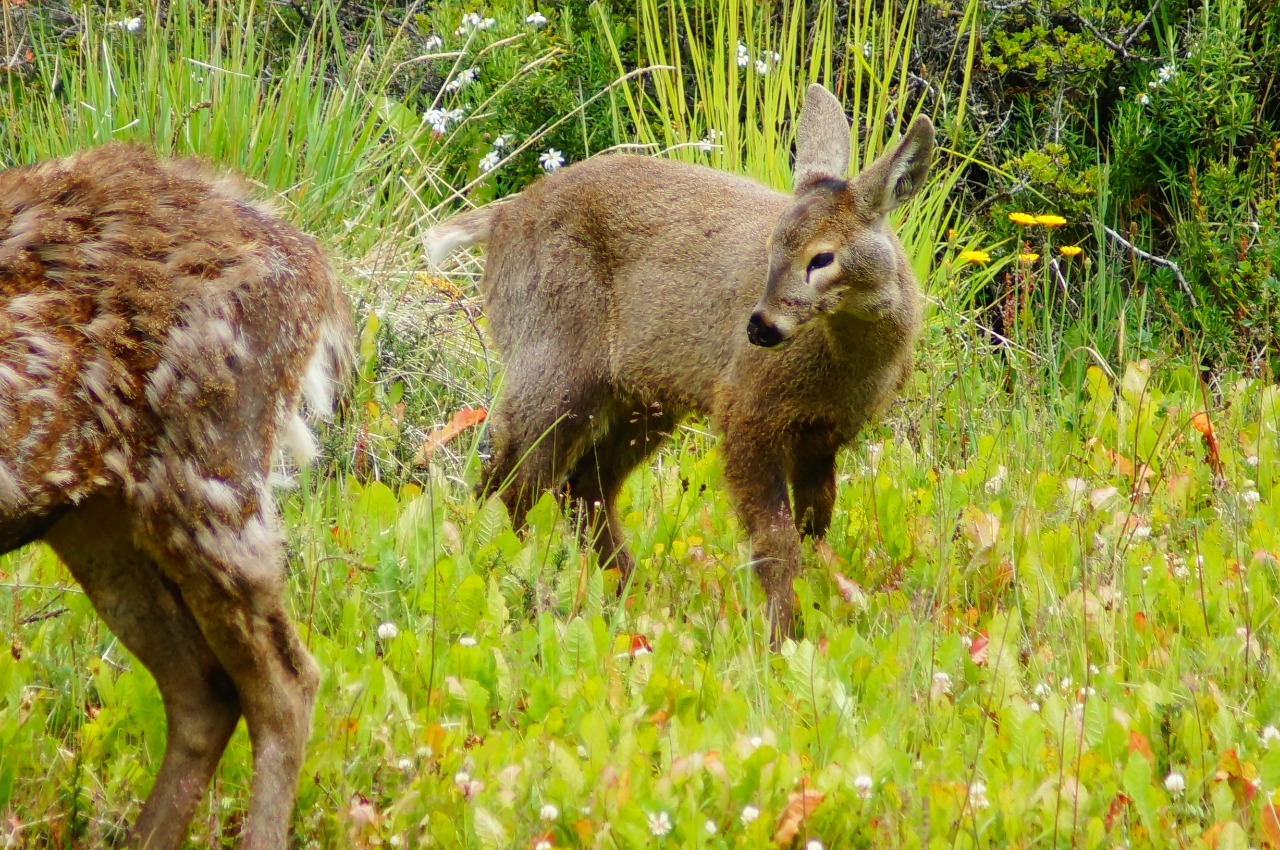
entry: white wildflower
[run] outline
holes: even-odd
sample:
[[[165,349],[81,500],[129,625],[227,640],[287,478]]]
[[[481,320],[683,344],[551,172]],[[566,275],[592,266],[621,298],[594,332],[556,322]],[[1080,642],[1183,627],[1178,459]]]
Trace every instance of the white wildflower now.
[[[756,807],[752,805],[746,805],[741,812],[741,820],[744,826],[749,825],[758,819],[760,815],[760,810]]]
[[[1251,507],[1259,503],[1261,499],[1259,491],[1252,489],[1247,489],[1240,494],[1240,500],[1247,506]]]
[[[492,146],[495,150],[504,148],[509,140],[504,135],[500,135],[492,140]]]
[[[672,824],[669,816],[666,811],[660,811],[648,815],[648,825],[652,834],[657,837],[662,837],[668,835],[672,830]]]
[[[555,821],[559,816],[559,809],[553,804],[547,803],[542,806],[540,810],[540,816],[543,821]]]
[[[951,693],[952,684],[951,677],[945,671],[937,671],[933,677],[933,690],[936,696]]]
[[[414,764],[412,760],[406,757],[402,757],[397,762],[397,768],[403,772],[407,772],[411,770]]]
[[[744,43],[739,42],[737,46],[737,63],[740,68],[746,68],[750,63],[750,59],[747,47]]]
[[[469,773],[465,771],[459,771],[454,776],[455,785],[462,786],[469,784],[471,780]]]
[[[388,842],[390,846],[395,847],[399,847],[403,845],[403,837],[397,834],[389,837]]]
[[[761,59],[757,59],[754,64],[754,68],[758,74],[763,75],[768,74],[769,66]]]
[[[473,647],[477,645],[477,641],[475,637],[467,635],[465,635],[458,638],[458,645],[464,647]]]
[[[1036,697],[1043,698],[1049,694],[1050,690],[1049,686],[1044,683],[1039,683],[1034,687],[1033,693]]]
[[[1257,467],[1259,463],[1259,459],[1257,455],[1250,455],[1245,458],[1245,462],[1248,466],[1253,467]]]
[[[1138,101],[1142,106],[1147,106],[1150,102],[1150,98],[1144,93],[1139,96]]]
[[[873,47],[872,43],[868,41],[863,43],[862,50],[863,54],[865,58],[870,59],[872,55],[873,51]]]
[[[1272,725],[1268,725],[1261,730],[1260,736],[1264,745],[1268,745],[1275,740],[1280,739],[1280,729]]]
[[[1176,69],[1170,65],[1165,65],[1160,68],[1158,72],[1158,79],[1161,84],[1166,84],[1172,80],[1176,74]]]
[[[1100,674],[1100,668],[1095,664],[1090,664],[1088,668],[1091,676],[1096,676]]]
[[[971,806],[976,809],[989,807],[990,803],[986,793],[986,787],[984,783],[980,782],[974,782],[969,787],[969,798]]]
[[[496,150],[492,150],[483,156],[479,162],[479,168],[484,172],[490,171],[497,167],[500,161],[500,153]]]
[[[577,748],[577,753],[580,758],[585,760],[589,758],[589,752],[585,745],[580,744]]]
[[[465,13],[462,19],[462,24],[455,33],[459,35],[464,35],[469,31],[482,31],[490,28],[496,23],[495,19],[491,17],[483,18],[476,13]]]
[[[1166,790],[1175,795],[1179,795],[1185,791],[1186,783],[1184,774],[1174,771],[1165,776],[1164,785]]]
[[[758,735],[750,737],[749,742],[753,749],[757,749],[762,746],[764,742],[762,736]]]
[[[1034,713],[1039,713],[1041,708],[1040,703],[1036,701],[1030,701],[1029,706],[1030,710]]]
[[[537,11],[536,11],[526,17],[525,22],[528,25],[536,27],[540,27],[546,24],[548,20],[545,15]]]
[[[708,835],[717,835],[718,829],[716,822],[712,820],[707,820],[704,825],[704,829]]]
[[[869,799],[872,795],[874,783],[872,777],[864,774],[855,777],[853,784],[858,796],[863,799]]]
[[[716,141],[720,134],[716,129],[708,129],[706,135],[697,145],[700,151],[704,153],[710,153],[716,145]]]
[[[424,49],[428,51],[439,50],[443,45],[443,39],[438,35],[433,33],[426,40],[424,44]]]
[[[549,172],[553,172],[561,167],[564,163],[564,158],[561,152],[554,148],[550,148],[539,156],[539,162],[545,171]]]
[[[811,839],[805,846],[805,850],[824,850],[824,846],[820,840],[816,839]]]
[[[1158,81],[1153,80],[1148,83],[1148,87],[1152,90],[1158,89],[1159,85]]]
[[[398,634],[398,628],[394,622],[382,622],[377,629],[377,634],[380,639],[385,640],[389,640],[395,638]]]
[[[448,81],[443,88],[446,91],[453,92],[458,91],[474,82],[478,78],[479,72],[477,68],[473,67],[461,72],[456,76]]]
[[[534,845],[534,850],[553,850],[553,845],[550,839],[542,838],[537,841]]]
[[[116,22],[113,26],[117,27],[130,33],[137,33],[142,31],[145,22],[143,18],[139,17],[134,17]]]
[[[434,133],[438,135],[443,135],[448,131],[450,120],[448,111],[438,108],[431,108],[426,111],[423,116],[423,121],[429,125]]]

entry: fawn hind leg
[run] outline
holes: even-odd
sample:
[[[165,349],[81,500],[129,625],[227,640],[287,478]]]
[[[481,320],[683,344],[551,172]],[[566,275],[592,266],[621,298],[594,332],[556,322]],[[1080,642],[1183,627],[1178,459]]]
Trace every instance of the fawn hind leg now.
[[[482,499],[500,493],[515,526],[523,526],[528,512],[544,490],[557,488],[588,443],[592,428],[599,427],[593,395],[572,372],[561,367],[569,359],[549,356],[547,360],[525,359],[530,368],[510,367],[489,420],[493,456],[485,467],[478,493]]]
[[[637,409],[617,418],[603,435],[580,457],[569,475],[568,492],[575,505],[581,530],[594,546],[602,567],[617,567],[621,576],[620,589],[624,587],[634,568],[634,561],[625,546],[622,526],[617,514],[616,501],[627,476],[651,455],[669,436],[679,417],[662,409],[660,405],[643,406],[637,405]]]
[[[153,676],[163,700],[167,724],[167,740],[162,764],[133,832],[132,844],[154,850],[177,848],[185,838],[185,830],[241,715],[237,689],[214,653],[174,584],[163,577],[155,561],[135,546],[132,538],[133,520],[121,501],[99,496],[83,503],[57,524],[44,536],[73,574],[108,627]]]
[[[176,585],[210,647],[236,687],[252,745],[254,771],[242,848],[251,850],[285,847],[319,676],[316,665],[300,641],[284,605],[284,574],[280,542],[275,531],[274,503],[261,483],[236,492],[244,508],[232,513],[211,511],[209,505],[155,505],[144,519],[145,537],[165,575]],[[237,513],[248,519],[232,519]]]
[[[822,451],[817,453],[799,456],[794,462],[791,473],[794,507],[794,518],[798,529],[803,536],[819,539],[823,538],[831,523],[836,497],[835,452]]]

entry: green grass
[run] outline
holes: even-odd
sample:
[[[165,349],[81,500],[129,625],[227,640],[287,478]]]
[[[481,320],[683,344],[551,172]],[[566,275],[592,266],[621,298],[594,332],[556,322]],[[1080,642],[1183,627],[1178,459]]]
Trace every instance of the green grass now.
[[[627,484],[623,513],[639,569],[620,601],[616,580],[580,548],[549,496],[521,539],[498,504],[475,502],[476,455],[468,433],[426,471],[408,466],[422,432],[462,402],[484,402],[491,376],[469,321],[419,290],[416,218],[448,197],[448,177],[432,169],[436,141],[379,95],[377,62],[360,54],[326,69],[329,86],[313,82],[318,54],[305,54],[260,88],[261,43],[218,46],[196,5],[173,4],[190,22],[132,52],[94,20],[75,44],[51,44],[71,96],[53,105],[0,89],[4,162],[25,161],[121,134],[214,156],[282,194],[287,214],[328,241],[362,306],[364,366],[345,422],[325,435],[327,459],[282,499],[291,555],[290,606],[324,673],[294,824],[296,847],[592,847],[768,847],[793,795],[803,787],[820,796],[794,842],[846,847],[1242,847],[1273,840],[1270,799],[1280,785],[1280,744],[1262,730],[1280,722],[1280,684],[1272,651],[1280,580],[1278,391],[1258,381],[1226,379],[1211,389],[1175,357],[1125,362],[1134,345],[1119,337],[1046,344],[1036,316],[1004,354],[991,348],[970,308],[973,293],[1011,269],[960,264],[961,248],[990,246],[978,223],[955,220],[945,162],[929,195],[905,211],[911,252],[934,303],[913,380],[888,416],[842,457],[838,510],[826,545],[807,550],[797,593],[804,636],[771,653],[745,541],[720,480],[719,451],[704,422],[688,422],[671,448]],[[163,747],[163,711],[152,681],[117,644],[49,551],[36,547],[0,560],[0,615],[11,650],[0,654],[0,846],[99,847],[119,838],[149,787]],[[238,732],[192,830],[191,847],[226,846],[238,832],[250,776],[248,736]],[[723,163],[786,184],[786,134],[777,114],[735,131],[748,160]],[[650,96],[628,119],[666,127],[675,108]],[[1218,443],[1216,468],[1192,417],[1208,409]],[[775,96],[790,105],[811,73],[797,70]],[[678,125],[668,144],[698,140],[704,124]],[[225,70],[191,77],[191,57]],[[247,7],[221,5],[208,15],[245,15]],[[871,16],[860,27],[911,26]],[[684,80],[715,78],[711,63]]]

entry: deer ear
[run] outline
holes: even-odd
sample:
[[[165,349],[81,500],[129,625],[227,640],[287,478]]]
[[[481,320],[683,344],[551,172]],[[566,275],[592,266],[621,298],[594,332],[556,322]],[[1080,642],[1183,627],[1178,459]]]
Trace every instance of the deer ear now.
[[[883,214],[899,206],[918,192],[925,182],[933,152],[935,135],[932,123],[927,116],[921,115],[914,121],[904,137],[892,151],[882,156],[860,173],[852,182],[851,189],[858,199],[858,206],[869,212]]]
[[[850,125],[840,101],[824,87],[815,83],[808,86],[805,102],[798,121],[793,188],[798,189],[808,180],[816,176],[827,176],[843,179],[849,165],[851,149]]]

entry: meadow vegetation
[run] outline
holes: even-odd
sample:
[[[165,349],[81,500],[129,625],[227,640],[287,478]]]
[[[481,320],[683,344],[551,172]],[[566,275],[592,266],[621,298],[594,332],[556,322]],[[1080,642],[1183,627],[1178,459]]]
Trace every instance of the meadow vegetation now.
[[[1280,845],[1280,663],[1273,653],[1280,605],[1279,394],[1274,375],[1278,97],[1274,87],[1280,14],[1239,0],[1155,4],[914,0],[825,4],[674,0],[388,4],[173,0],[165,5],[2,2],[0,6],[0,167],[17,165],[118,138],[206,156],[249,175],[288,217],[328,245],[358,308],[361,366],[337,425],[322,432],[323,460],[282,497],[290,550],[290,606],[324,674],[294,822],[294,847],[526,848],[1192,847],[1229,849]],[[623,512],[638,570],[621,595],[547,495],[518,536],[499,503],[472,496],[486,442],[477,414],[501,388],[502,365],[487,348],[475,283],[483,257],[429,270],[417,238],[439,215],[522,188],[550,165],[625,146],[789,184],[793,109],[810,80],[831,83],[856,118],[855,167],[875,157],[918,112],[935,118],[941,147],[929,184],[896,220],[929,302],[916,371],[897,404],[842,458],[836,518],[826,542],[806,549],[798,637],[773,653],[743,534],[722,486],[712,423],[692,420],[626,487]],[[151,678],[122,650],[49,551],[36,547],[0,560],[0,847],[104,847],[120,841],[147,790],[163,749],[163,709]],[[191,847],[234,846],[250,774],[248,737],[239,730],[193,828]]]

